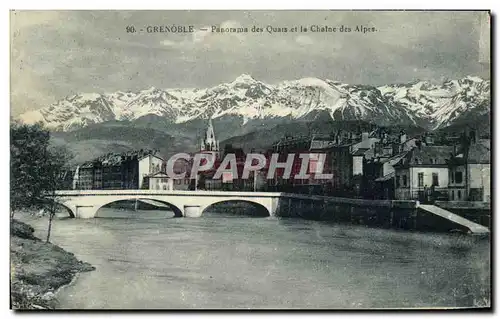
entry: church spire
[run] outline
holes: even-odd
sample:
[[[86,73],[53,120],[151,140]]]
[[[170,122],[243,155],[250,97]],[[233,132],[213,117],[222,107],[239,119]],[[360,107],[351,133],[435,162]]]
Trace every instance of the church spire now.
[[[201,150],[204,151],[218,152],[219,150],[219,141],[217,140],[216,139],[212,121],[210,117],[204,140],[202,140]]]
[[[210,117],[206,135],[206,140],[210,142],[215,142],[215,135],[212,122],[212,120]]]

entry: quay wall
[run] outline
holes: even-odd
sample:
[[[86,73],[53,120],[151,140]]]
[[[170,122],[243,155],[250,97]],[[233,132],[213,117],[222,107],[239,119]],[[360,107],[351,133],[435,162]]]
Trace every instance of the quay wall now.
[[[364,225],[373,227],[392,228],[408,230],[439,232],[444,232],[457,231],[467,233],[468,229],[456,223],[418,208],[418,201],[388,200],[371,200],[314,196],[291,194],[282,194],[278,204],[276,215],[282,217],[302,218],[312,220],[329,221],[339,223],[345,223],[357,225]]]

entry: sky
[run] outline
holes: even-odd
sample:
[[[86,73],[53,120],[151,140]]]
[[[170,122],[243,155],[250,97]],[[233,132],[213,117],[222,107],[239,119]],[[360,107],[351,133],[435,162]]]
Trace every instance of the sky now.
[[[248,74],[259,80],[272,84],[280,81],[314,77],[354,84],[378,85],[422,80],[439,81],[474,75],[490,79],[488,22],[484,12],[416,11],[410,12],[354,11],[11,11],[11,113],[15,116],[28,111],[48,106],[58,100],[74,94],[92,92],[137,91],[151,87],[164,88],[205,88],[232,81],[241,74]],[[147,33],[147,26],[193,26],[194,32],[178,33]],[[248,28],[248,33],[211,32],[212,26],[220,28]],[[336,27],[336,32],[311,32],[323,26]],[[373,32],[355,32],[356,26],[375,28]],[[264,32],[252,32],[252,26],[262,28]],[[340,26],[350,28],[352,32],[340,32]],[[309,32],[300,32],[300,26],[307,28]],[[298,32],[292,32],[292,27],[298,27]],[[132,25],[137,32],[126,32],[131,30]],[[288,32],[277,32],[285,28]]]

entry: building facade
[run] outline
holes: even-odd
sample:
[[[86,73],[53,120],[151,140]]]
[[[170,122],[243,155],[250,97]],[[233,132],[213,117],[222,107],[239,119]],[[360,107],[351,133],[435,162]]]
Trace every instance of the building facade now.
[[[164,170],[165,166],[164,160],[160,157],[156,155],[154,151],[145,151],[141,150],[139,151],[116,154],[110,153],[78,166],[75,172],[73,183],[74,189],[139,189],[144,187],[144,177],[151,174]]]
[[[289,178],[284,178],[285,168],[277,168],[272,179],[267,179],[267,188],[260,184],[263,180],[262,175],[256,177],[256,187],[265,188],[272,190],[290,192],[314,194],[323,194],[328,190],[332,188],[332,179],[321,179],[317,178],[317,171],[322,168],[322,174],[332,174],[331,158],[334,141],[331,136],[328,136],[315,134],[311,136],[285,137],[273,145],[273,148],[266,155],[268,165],[273,153],[279,153],[278,162],[282,163],[286,162],[289,155],[294,154],[292,166]],[[325,154],[324,162],[319,162],[319,157],[315,158],[310,158],[305,174],[309,175],[309,178],[295,178],[300,172],[302,168],[302,155],[315,153]],[[266,173],[269,166],[265,168]]]
[[[172,178],[168,176],[166,172],[160,171],[161,172],[152,173],[144,177],[145,184],[144,188],[152,190],[165,190],[169,191],[174,190],[189,190],[189,185],[190,187],[191,180],[186,176],[182,178]]]
[[[449,201],[476,201],[491,202],[491,155],[489,147],[485,145],[490,143],[473,143],[466,152],[462,149],[455,150],[454,154],[449,162]]]
[[[449,173],[448,164],[448,159],[453,150],[453,146],[433,146],[421,144],[410,151],[394,166],[395,170],[395,198],[399,200],[418,200],[422,201],[435,200],[448,200],[448,194]]]
[[[146,184],[143,178],[149,175],[154,174],[160,172],[165,172],[165,163],[164,159],[154,154],[150,154],[144,155],[137,160],[138,175],[138,179],[137,188],[142,188],[142,185]],[[126,174],[129,176],[136,176],[135,172],[131,169],[131,175]],[[134,165],[135,167],[135,162]]]

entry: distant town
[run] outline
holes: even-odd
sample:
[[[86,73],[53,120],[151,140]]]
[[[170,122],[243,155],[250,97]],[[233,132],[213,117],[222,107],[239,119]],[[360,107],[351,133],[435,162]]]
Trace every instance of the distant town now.
[[[169,176],[166,169],[166,159],[160,156],[156,150],[140,150],[118,154],[109,153],[64,172],[65,188],[78,190],[101,189],[201,190],[250,191],[267,191],[371,199],[435,201],[474,201],[491,202],[490,171],[491,160],[489,136],[478,136],[475,130],[467,130],[460,134],[450,134],[444,138],[437,139],[432,132],[409,137],[403,130],[395,132],[378,127],[370,132],[354,132],[340,129],[329,135],[312,134],[308,136],[285,136],[262,154],[268,159],[274,153],[279,153],[280,162],[286,162],[289,154],[316,153],[327,154],[322,173],[333,175],[329,180],[315,178],[314,162],[310,163],[308,170],[309,179],[295,179],[294,175],[299,173],[302,159],[297,156],[293,158],[292,170],[289,178],[283,178],[284,168],[277,168],[273,174],[274,178],[268,179],[269,160],[262,170],[251,172],[250,178],[241,178],[246,156],[244,149],[226,145],[222,150],[210,119],[199,147],[199,153],[214,155],[215,163],[212,169],[200,172],[195,176],[190,176],[193,160],[176,160],[173,170],[175,174],[187,173],[181,178]],[[234,154],[237,161],[238,176],[224,173],[221,179],[213,177],[226,154]]]

